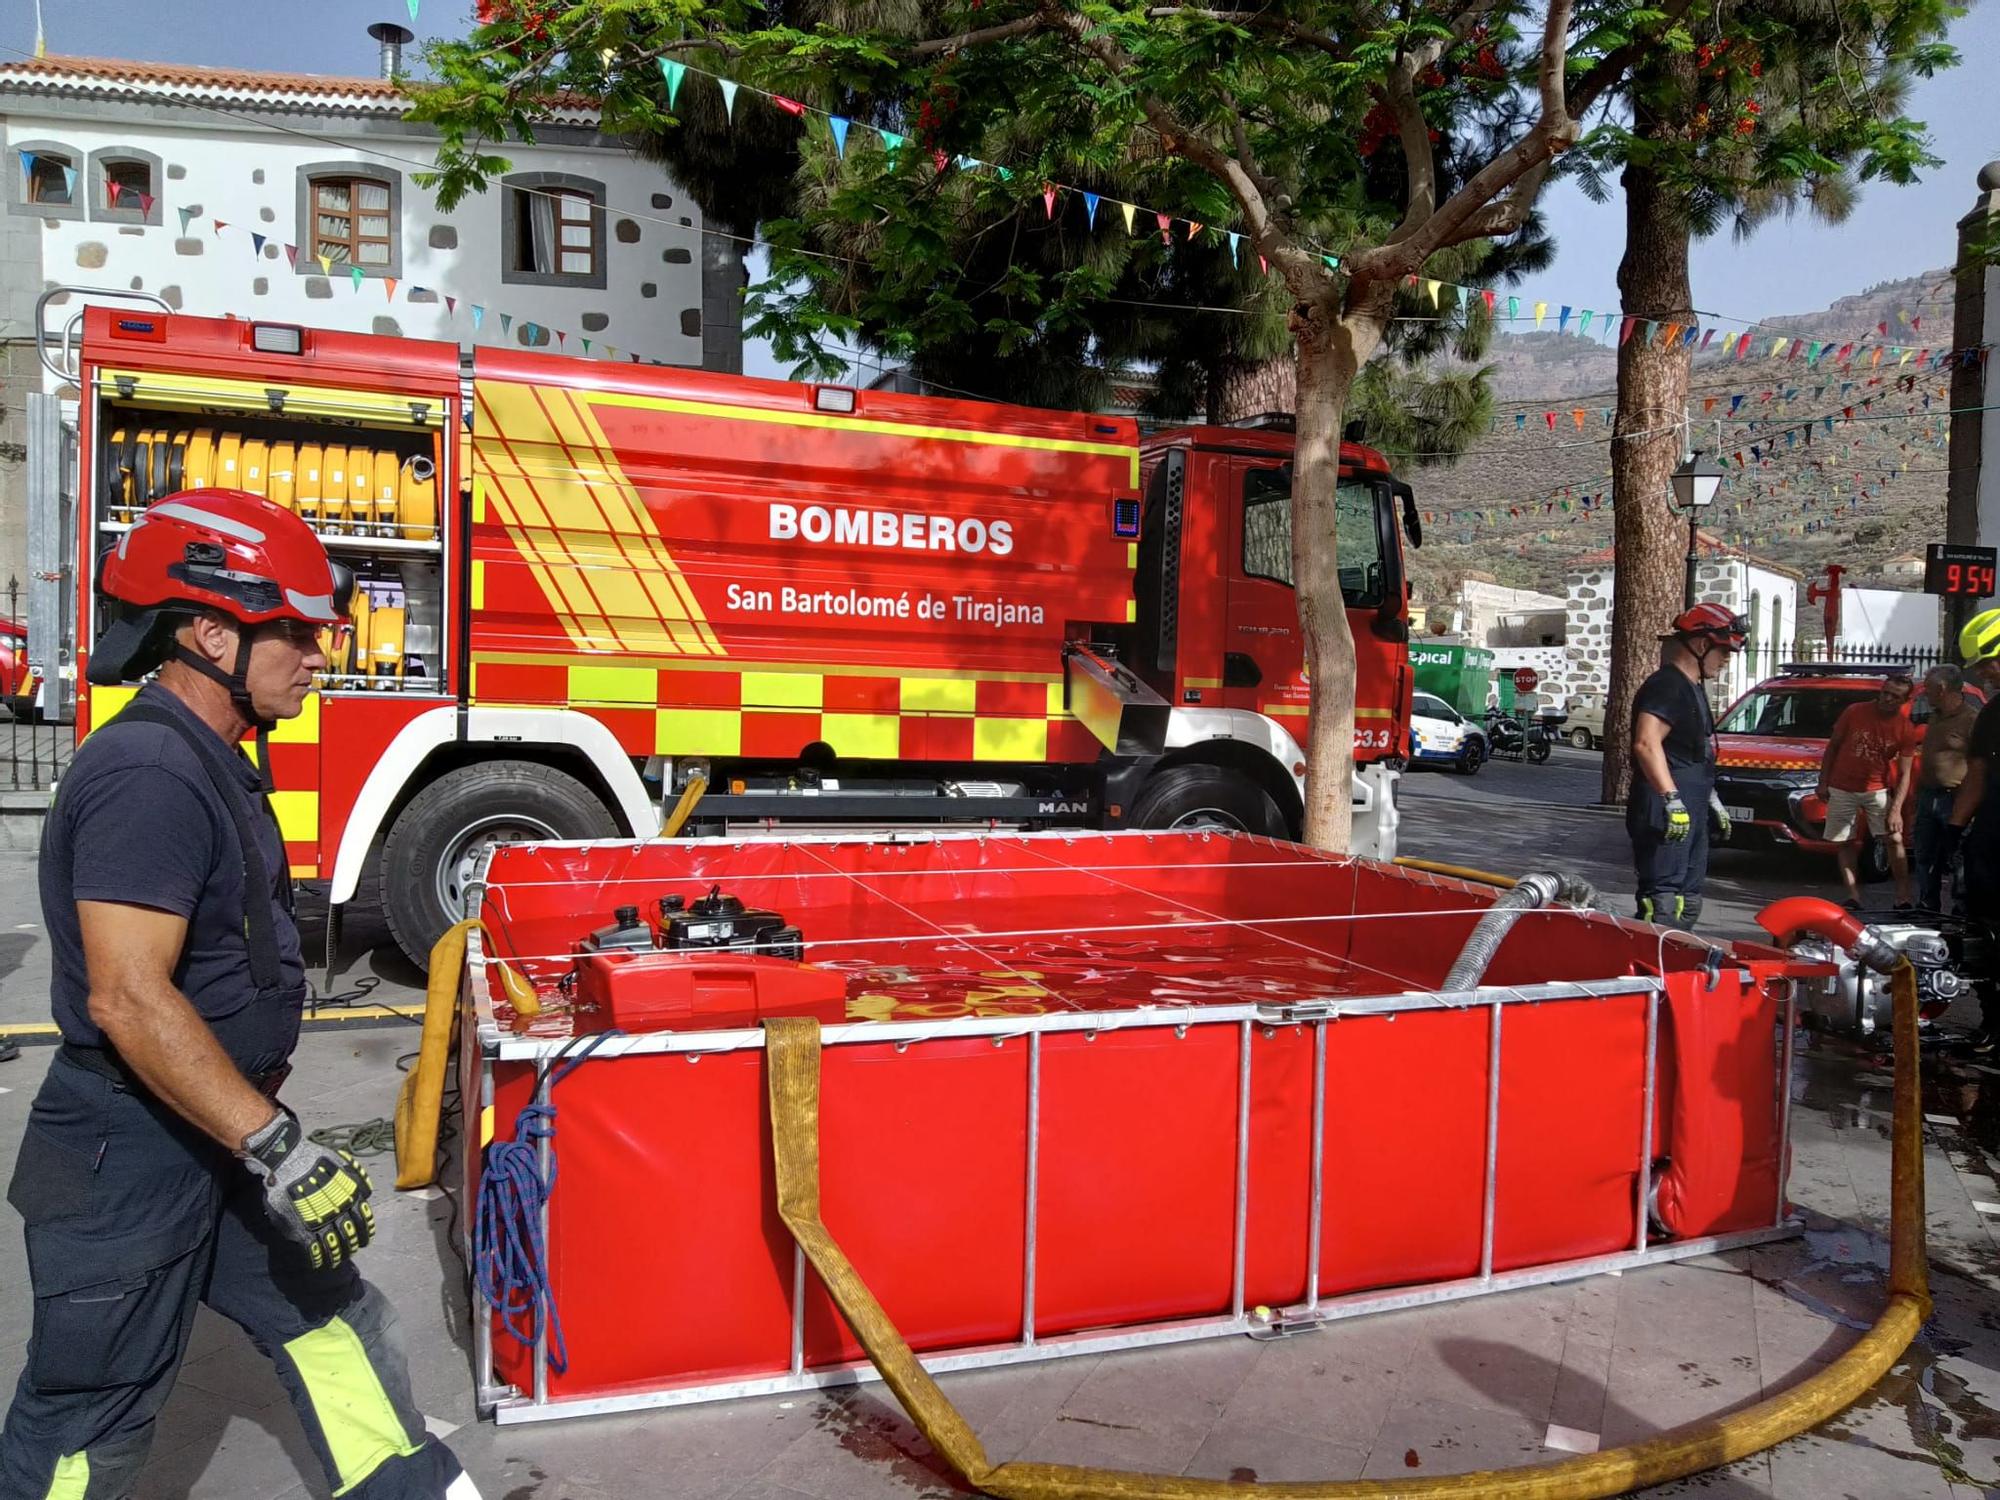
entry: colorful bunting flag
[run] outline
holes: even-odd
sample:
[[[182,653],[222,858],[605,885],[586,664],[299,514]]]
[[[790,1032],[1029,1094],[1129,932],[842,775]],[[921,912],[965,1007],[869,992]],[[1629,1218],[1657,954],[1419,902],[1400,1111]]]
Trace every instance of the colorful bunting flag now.
[[[1566,328],[1572,312],[1571,305],[1564,304],[1559,308],[1558,333],[1566,333]]]
[[[844,159],[845,147],[850,126],[850,120],[838,115],[828,115],[829,129],[836,146],[837,158]]]
[[[1534,313],[1534,324],[1537,331],[1541,328],[1547,309],[1548,304],[1544,301],[1539,301],[1535,304]]]
[[[735,82],[727,80],[718,80],[725,102],[725,118],[727,123],[733,123],[733,108],[738,86]]]
[[[1087,214],[1087,228],[1094,230],[1095,215],[1101,200],[1098,194],[1086,191],[1083,195]]]
[[[658,62],[666,84],[670,111],[676,107],[678,91],[686,72],[686,65],[676,60],[663,58]]]
[[[1128,235],[1134,231],[1134,225],[1136,206],[1127,202],[1121,202],[1119,206],[1123,217],[1125,228]]]
[[[1155,217],[1163,245],[1171,245],[1171,236],[1170,232],[1171,216],[1163,212],[1156,212]]]
[[[352,290],[358,293],[365,276],[364,271],[358,266],[350,266],[349,270]]]
[[[252,232],[251,236],[253,247],[253,255],[260,256],[266,242],[266,236],[260,233]]]

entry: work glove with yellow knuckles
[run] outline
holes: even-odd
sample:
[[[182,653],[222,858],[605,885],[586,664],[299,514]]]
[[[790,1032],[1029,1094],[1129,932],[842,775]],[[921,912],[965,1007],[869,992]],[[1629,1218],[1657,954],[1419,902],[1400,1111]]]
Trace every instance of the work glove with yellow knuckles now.
[[[371,1241],[374,1230],[373,1213],[367,1202],[372,1190],[366,1171],[349,1153],[308,1142],[296,1116],[280,1105],[276,1118],[244,1141],[244,1162],[264,1181],[266,1207],[280,1231],[306,1249],[314,1270],[337,1266]]]
[[[1677,843],[1687,840],[1692,830],[1692,816],[1677,791],[1664,799],[1665,822],[1664,841],[1670,843]]]

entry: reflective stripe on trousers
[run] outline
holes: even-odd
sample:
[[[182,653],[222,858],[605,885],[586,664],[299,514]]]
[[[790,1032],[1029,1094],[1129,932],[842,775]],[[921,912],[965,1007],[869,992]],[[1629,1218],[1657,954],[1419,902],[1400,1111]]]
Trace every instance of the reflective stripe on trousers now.
[[[7,1500],[119,1500],[136,1484],[202,1302],[238,1325],[273,1363],[333,1494],[358,1500],[439,1500],[462,1472],[449,1450],[428,1435],[413,1401],[395,1311],[352,1265],[319,1274],[269,1222],[258,1181],[229,1155],[150,1099],[57,1057],[35,1101],[7,1198],[23,1217],[35,1306],[27,1359],[0,1437],[0,1496]]]

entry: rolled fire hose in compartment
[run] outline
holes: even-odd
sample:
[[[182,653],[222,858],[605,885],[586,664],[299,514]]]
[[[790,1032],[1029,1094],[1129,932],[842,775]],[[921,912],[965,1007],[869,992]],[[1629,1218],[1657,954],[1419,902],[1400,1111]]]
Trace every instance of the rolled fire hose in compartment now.
[[[318,684],[323,690],[435,692],[441,690],[442,586],[436,435],[432,431],[359,428],[275,413],[231,418],[210,410],[157,412],[122,406],[107,424],[101,473],[104,528],[114,534],[125,529],[152,503],[185,490],[225,487],[242,490],[297,512],[327,541],[330,551],[357,574],[352,634],[330,658]]]

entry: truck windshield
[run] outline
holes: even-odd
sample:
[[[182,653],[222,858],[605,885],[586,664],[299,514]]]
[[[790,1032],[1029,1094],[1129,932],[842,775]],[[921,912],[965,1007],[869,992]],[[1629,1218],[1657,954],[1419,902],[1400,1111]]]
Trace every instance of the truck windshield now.
[[[1384,602],[1385,576],[1378,509],[1381,487],[1371,481],[1342,481],[1337,488],[1335,537],[1343,599],[1348,608],[1377,608]],[[1294,584],[1291,545],[1291,480],[1286,470],[1260,468],[1247,471],[1245,488],[1242,562],[1245,574],[1290,585]]]
[[[1849,706],[1873,696],[1870,689],[1787,688],[1776,687],[1756,689],[1728,712],[1716,728],[1722,733],[1752,734],[1785,739],[1827,739],[1836,719]]]

